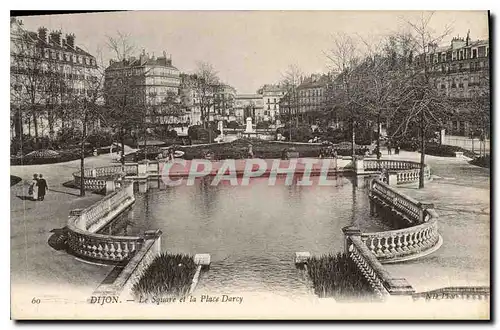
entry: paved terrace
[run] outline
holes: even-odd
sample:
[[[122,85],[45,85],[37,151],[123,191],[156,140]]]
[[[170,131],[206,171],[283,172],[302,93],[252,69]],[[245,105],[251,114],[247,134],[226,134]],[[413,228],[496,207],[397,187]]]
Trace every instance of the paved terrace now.
[[[51,230],[60,228],[65,226],[71,209],[87,207],[103,197],[86,191],[86,197],[79,197],[79,190],[65,187],[63,183],[72,180],[72,173],[79,169],[80,161],[76,160],[68,162],[55,164],[20,166],[11,166],[11,175],[18,176],[24,180],[10,188],[11,226],[11,282],[13,287],[37,286],[41,288],[46,285],[57,286],[63,293],[65,288],[79,289],[90,294],[110,271],[112,267],[85,263],[62,251],[57,251],[48,245],[48,239],[52,235]],[[48,182],[49,190],[43,202],[37,202],[22,199],[27,195],[29,183],[34,173],[42,173]],[[112,157],[108,154],[86,158],[86,166],[103,166],[111,163]]]
[[[386,264],[388,270],[399,276],[405,277],[417,291],[425,291],[450,286],[490,286],[490,170],[469,164],[465,159],[426,156],[426,163],[430,165],[433,181],[427,182],[424,189],[417,189],[418,184],[414,184],[397,187],[404,193],[420,201],[426,201],[434,203],[436,211],[439,215],[438,224],[443,243],[439,250],[425,257],[412,261],[396,264]],[[401,151],[400,155],[389,156],[394,159],[400,159],[419,160],[420,154]]]

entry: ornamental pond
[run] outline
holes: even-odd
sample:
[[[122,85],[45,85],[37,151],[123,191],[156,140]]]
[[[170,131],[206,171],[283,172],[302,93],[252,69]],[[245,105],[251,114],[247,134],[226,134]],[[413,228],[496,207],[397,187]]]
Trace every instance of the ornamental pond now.
[[[161,240],[162,251],[193,255],[197,253],[209,253],[211,257],[210,271],[204,273],[196,290],[205,294],[220,294],[244,292],[272,292],[284,295],[307,295],[309,290],[303,273],[294,267],[294,252],[307,251],[314,255],[342,252],[344,237],[341,228],[354,224],[363,231],[377,231],[389,229],[389,224],[385,224],[381,219],[370,215],[367,185],[356,183],[356,177],[336,175],[328,178],[336,183],[331,186],[314,186],[285,185],[284,178],[280,177],[274,186],[269,186],[267,178],[253,178],[249,186],[232,186],[228,184],[211,185],[211,177],[199,179],[191,186],[185,185],[169,187],[155,181],[156,188],[150,189],[145,193],[136,193],[136,201],[132,208],[119,217],[104,231],[116,235],[137,235],[149,229],[160,229],[163,233]]]

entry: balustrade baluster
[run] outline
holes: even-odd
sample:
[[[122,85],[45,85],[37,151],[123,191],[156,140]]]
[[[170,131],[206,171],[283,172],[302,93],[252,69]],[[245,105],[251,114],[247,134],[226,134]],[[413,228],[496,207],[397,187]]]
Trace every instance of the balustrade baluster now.
[[[369,248],[372,253],[376,254],[375,251],[375,244],[374,246],[373,242],[375,238],[373,237],[372,236],[370,243],[371,241]]]

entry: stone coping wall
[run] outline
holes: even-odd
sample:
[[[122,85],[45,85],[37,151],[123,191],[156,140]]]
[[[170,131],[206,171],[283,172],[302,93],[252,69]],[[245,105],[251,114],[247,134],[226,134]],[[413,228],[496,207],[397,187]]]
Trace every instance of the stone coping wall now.
[[[135,199],[133,189],[133,182],[129,181],[125,181],[120,189],[106,196],[97,202],[83,210],[71,210],[67,225],[68,243],[69,251],[76,256],[91,261],[112,264],[117,264],[131,259],[143,246],[145,241],[145,237],[135,236],[119,236],[99,234],[97,232],[134,203]]]

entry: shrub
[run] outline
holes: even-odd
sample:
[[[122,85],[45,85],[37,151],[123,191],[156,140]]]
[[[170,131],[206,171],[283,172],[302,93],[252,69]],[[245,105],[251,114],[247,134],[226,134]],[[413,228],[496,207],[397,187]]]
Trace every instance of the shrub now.
[[[470,164],[486,168],[490,168],[491,161],[490,156],[491,155],[488,155],[484,156],[478,157],[469,162],[471,163]]]
[[[375,300],[377,297],[375,291],[354,262],[350,259],[349,255],[339,253],[336,255],[330,254],[308,259],[308,273],[313,283],[315,294],[321,297],[332,297],[339,301],[344,300]]]
[[[111,133],[103,131],[97,131],[87,137],[86,141],[92,145],[94,147],[102,147],[111,145],[113,142],[113,137]]]
[[[286,127],[281,131],[280,132],[289,142],[290,140],[290,135],[292,139],[292,141],[301,142],[307,142],[312,136],[312,130],[310,126],[302,125],[303,126],[296,127],[294,126],[290,127]]]
[[[133,294],[137,297],[141,296],[146,297],[163,297],[167,296],[180,297],[184,296],[188,294],[197,267],[192,257],[184,254],[171,254],[163,253],[154,259],[146,270],[142,274],[138,282],[133,285],[132,290]]]
[[[230,129],[236,129],[240,127],[240,125],[235,121],[231,121],[227,124],[227,128]]]
[[[256,126],[257,129],[268,129],[270,125],[269,121],[261,121],[257,123]]]
[[[189,136],[191,140],[199,140],[208,141],[209,137],[209,130],[202,127],[202,126],[198,125],[194,125],[188,128],[188,136]],[[218,131],[213,128],[212,127],[211,136],[212,141],[210,141],[210,143],[214,141],[212,140],[219,135]]]
[[[470,158],[475,158],[475,154],[470,151],[457,146],[444,145],[440,145],[435,143],[427,143],[425,146],[425,154],[430,155],[445,157],[455,157],[455,152],[463,152],[465,156],[469,157]]]
[[[169,131],[167,135],[167,137],[172,138],[177,138],[178,134],[177,131],[172,129],[172,130]]]

